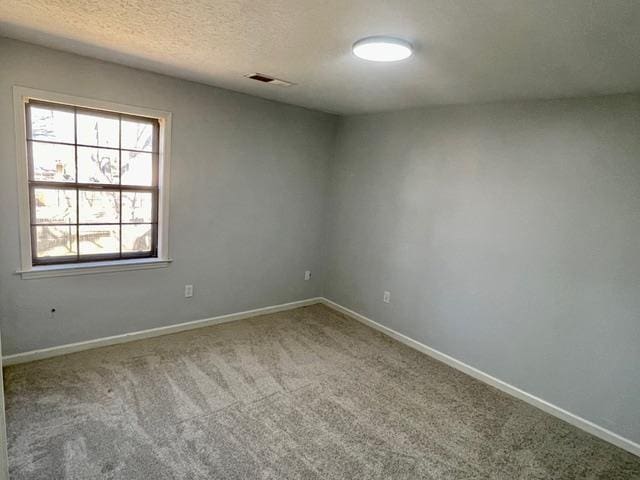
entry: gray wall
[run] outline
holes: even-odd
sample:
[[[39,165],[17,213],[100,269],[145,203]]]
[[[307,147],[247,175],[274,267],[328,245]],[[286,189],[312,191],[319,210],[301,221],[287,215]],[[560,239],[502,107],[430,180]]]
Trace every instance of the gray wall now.
[[[640,96],[439,108],[337,119],[331,116],[0,38],[0,307],[3,353],[8,354],[166,325],[316,296],[323,292],[331,299],[426,344],[635,441],[640,441],[640,374],[640,164]],[[166,110],[174,113],[170,239],[173,264],[167,269],[24,281],[12,273],[19,265],[16,171],[11,86],[15,84]],[[183,299],[183,285],[195,284],[195,297]],[[392,304],[382,304],[382,290],[392,291]],[[305,268],[315,272],[311,282],[302,280]],[[48,318],[51,307],[58,309],[56,319]]]
[[[0,310],[3,351],[5,355],[176,323],[312,297],[321,293],[322,225],[328,160],[334,144],[336,117],[222,90],[0,38]],[[49,279],[25,280],[13,274],[19,265],[15,145],[11,86],[19,85],[171,111],[173,115],[171,189],[170,248],[174,263],[165,269]],[[183,297],[184,284],[194,283],[195,296],[190,300]],[[303,281],[306,268],[315,273],[311,281]],[[55,320],[48,317],[51,307],[58,309]]]
[[[640,96],[617,96],[578,100],[534,102],[441,108],[352,117],[341,120],[330,183],[330,228],[326,295],[331,299],[393,329],[635,441],[640,441],[640,232]],[[383,290],[392,291],[391,304],[382,303]]]

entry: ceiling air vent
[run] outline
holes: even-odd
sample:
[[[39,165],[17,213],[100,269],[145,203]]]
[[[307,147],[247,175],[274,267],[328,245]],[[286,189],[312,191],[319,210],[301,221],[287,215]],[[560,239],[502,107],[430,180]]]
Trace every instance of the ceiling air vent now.
[[[270,84],[275,85],[284,86],[286,87],[294,85],[294,83],[268,76],[264,74],[258,73],[254,73],[245,75],[247,78],[261,82]]]

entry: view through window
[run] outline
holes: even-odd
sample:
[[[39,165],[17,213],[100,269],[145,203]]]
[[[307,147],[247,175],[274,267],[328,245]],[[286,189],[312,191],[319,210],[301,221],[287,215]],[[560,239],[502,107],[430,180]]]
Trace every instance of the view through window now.
[[[125,259],[157,256],[158,230],[158,174],[159,122],[155,119],[31,100],[26,104],[27,150],[28,154],[32,257],[34,265]]]

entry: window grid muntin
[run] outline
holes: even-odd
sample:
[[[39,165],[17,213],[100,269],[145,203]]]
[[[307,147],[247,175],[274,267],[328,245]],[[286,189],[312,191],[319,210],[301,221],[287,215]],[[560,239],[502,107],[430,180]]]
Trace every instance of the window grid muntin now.
[[[31,249],[33,265],[46,265],[103,261],[139,258],[156,258],[158,254],[159,158],[159,123],[157,119],[120,113],[34,100],[31,100],[25,104],[27,143]],[[152,127],[152,145],[150,150],[127,149],[94,145],[77,144],[77,112],[118,119],[118,144],[122,147],[122,119],[130,119],[140,123],[149,123]],[[34,142],[74,146],[75,182],[63,182],[35,180],[33,152],[32,146]],[[76,190],[76,223],[35,223],[35,201],[34,188],[43,188]],[[78,182],[78,147],[118,150],[118,183],[108,184]],[[52,141],[33,139],[30,106],[43,106],[58,110],[73,112],[74,130],[74,143]],[[119,222],[87,223],[80,223],[80,190],[114,191],[119,193]],[[37,246],[36,227],[49,226],[61,227],[69,225],[75,226],[76,234],[75,238],[76,254],[52,257],[37,257]],[[80,255],[80,226],[100,226],[119,225],[119,254],[92,254]],[[150,154],[152,161],[152,186],[122,185],[122,151]],[[152,196],[152,207],[151,222],[142,222],[134,223],[122,221],[122,193],[127,191],[142,192],[150,192]],[[122,253],[122,225],[151,225],[151,247],[149,251]]]

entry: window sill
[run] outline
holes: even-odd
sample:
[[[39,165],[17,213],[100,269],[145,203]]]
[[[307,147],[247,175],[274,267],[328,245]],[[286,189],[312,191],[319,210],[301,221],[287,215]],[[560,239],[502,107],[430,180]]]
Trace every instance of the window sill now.
[[[31,279],[70,276],[107,273],[124,271],[154,269],[167,267],[172,261],[171,259],[136,259],[99,262],[78,263],[62,265],[40,266],[35,266],[27,270],[20,270],[16,272],[24,279]]]

